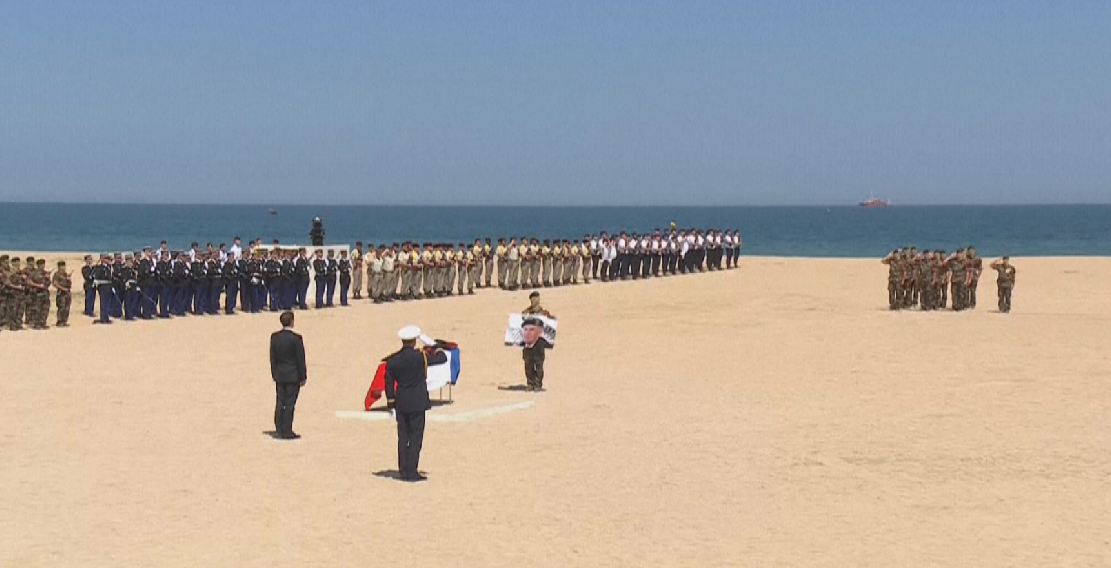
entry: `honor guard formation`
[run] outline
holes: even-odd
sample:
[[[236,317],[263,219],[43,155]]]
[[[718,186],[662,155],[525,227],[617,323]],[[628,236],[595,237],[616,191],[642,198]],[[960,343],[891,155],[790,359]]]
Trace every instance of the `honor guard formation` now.
[[[983,259],[977,255],[974,247],[962,248],[948,255],[945,250],[930,250],[918,251],[916,247],[892,250],[881,262],[888,266],[888,298],[890,311],[918,307],[923,311],[946,309],[951,295],[952,300],[951,307],[954,312],[976,308],[978,283],[983,270]],[[998,272],[997,282],[1000,313],[1007,313],[1010,309],[1010,300],[1015,278],[1015,270],[1008,257],[990,263],[990,267]]]
[[[258,238],[244,250],[237,236],[232,246],[192,243],[188,250],[170,250],[164,240],[158,248],[125,253],[86,255],[81,270],[84,297],[83,314],[104,325],[118,318],[127,321],[177,317],[309,309],[309,283],[314,283],[314,309],[336,306],[347,306],[350,299],[362,299],[365,283],[366,299],[377,303],[474,294],[474,289],[496,287],[509,291],[603,282],[634,280],[737,268],[742,241],[739,231],[676,229],[661,232],[584,235],[580,240],[523,237],[475,239],[472,245],[403,242],[366,248],[359,241],[351,253],[346,248],[282,247],[276,239],[268,248]],[[56,327],[68,326],[72,276],[61,261],[53,272],[47,270],[43,259],[26,258],[26,266],[6,256],[0,258],[3,288],[0,297],[0,321],[10,330],[48,328],[50,287],[55,289]],[[324,234],[318,219],[314,219],[312,241],[323,242]]]

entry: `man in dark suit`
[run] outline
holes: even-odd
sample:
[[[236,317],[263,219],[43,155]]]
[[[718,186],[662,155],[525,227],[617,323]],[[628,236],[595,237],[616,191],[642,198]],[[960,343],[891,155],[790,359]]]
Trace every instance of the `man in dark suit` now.
[[[387,402],[395,413],[398,430],[398,466],[401,479],[412,482],[425,480],[424,476],[417,472],[425,425],[425,413],[431,406],[427,388],[427,366],[447,363],[447,355],[440,349],[417,350],[416,341],[421,335],[420,329],[414,326],[407,326],[399,331],[398,335],[402,342],[402,348],[386,359],[385,383]],[[423,339],[428,345],[432,341]]]
[[[272,376],[276,386],[276,403],[274,420],[277,437],[281,439],[299,439],[299,435],[293,432],[294,409],[301,387],[305,385],[307,378],[304,344],[301,336],[293,332],[294,314],[287,310],[280,315],[282,330],[272,334],[270,344],[270,360]]]

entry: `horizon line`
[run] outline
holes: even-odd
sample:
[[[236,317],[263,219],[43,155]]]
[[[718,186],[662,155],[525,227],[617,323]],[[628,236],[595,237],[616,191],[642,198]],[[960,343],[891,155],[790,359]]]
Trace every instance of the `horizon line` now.
[[[265,204],[251,203],[187,203],[131,202],[35,201],[21,201],[0,201],[4,205],[81,205],[104,206],[210,206],[217,207],[222,206],[272,208],[283,207],[370,207],[445,208],[496,208],[500,209],[519,208],[555,208],[578,209],[589,208],[634,209],[669,208],[686,209],[714,207],[743,208],[865,208],[858,203],[844,204],[672,204],[646,205],[598,204],[555,205],[551,204],[532,205],[522,204],[409,204],[387,203],[374,204],[362,203],[333,203],[329,204],[295,203],[290,202]],[[1046,202],[1044,203],[921,203],[895,204],[873,209],[935,207],[1033,207],[1056,206],[1109,206],[1111,202]]]

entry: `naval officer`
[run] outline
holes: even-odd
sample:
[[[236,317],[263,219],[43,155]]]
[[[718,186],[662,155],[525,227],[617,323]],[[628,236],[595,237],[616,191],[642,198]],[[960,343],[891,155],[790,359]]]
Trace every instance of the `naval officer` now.
[[[410,482],[421,481],[426,478],[417,471],[422,447],[425,425],[425,413],[431,406],[427,388],[427,367],[447,363],[447,355],[440,349],[425,351],[416,349],[416,339],[421,338],[423,342],[431,343],[430,339],[421,337],[421,330],[415,326],[406,326],[399,331],[398,336],[402,342],[401,349],[386,359],[385,386],[388,406],[393,409],[397,421],[398,439],[398,467],[401,480]]]

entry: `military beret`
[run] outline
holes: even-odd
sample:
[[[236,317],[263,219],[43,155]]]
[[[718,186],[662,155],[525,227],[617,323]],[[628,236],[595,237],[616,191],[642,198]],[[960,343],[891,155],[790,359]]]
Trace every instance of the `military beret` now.
[[[57,261],[57,266],[60,267],[65,267],[66,265],[65,261],[64,260],[61,260]]]
[[[543,327],[543,322],[539,318],[533,317],[526,317],[522,322],[522,327],[526,326],[530,326],[530,325]]]
[[[137,251],[136,251],[131,254],[136,258],[141,257],[141,252]]]
[[[84,257],[85,260],[92,260],[93,258],[93,256],[88,254],[87,253]]]
[[[535,298],[540,296],[539,292],[535,291],[534,290],[531,294],[530,292],[529,298]]]
[[[41,259],[37,259],[36,264],[39,265],[45,265],[46,262],[45,259],[39,258]]]
[[[34,263],[35,259],[33,256],[29,256],[27,257],[26,258],[26,262],[29,263]]]
[[[18,257],[13,257],[15,258],[11,258],[10,261],[13,264],[19,264],[21,263],[21,259]]]
[[[9,260],[9,255],[0,255],[0,262],[5,262]]]

